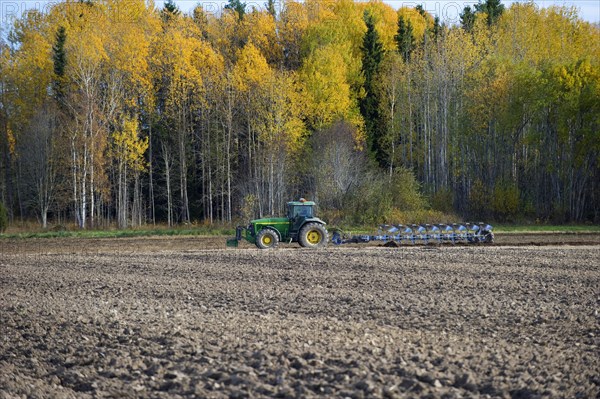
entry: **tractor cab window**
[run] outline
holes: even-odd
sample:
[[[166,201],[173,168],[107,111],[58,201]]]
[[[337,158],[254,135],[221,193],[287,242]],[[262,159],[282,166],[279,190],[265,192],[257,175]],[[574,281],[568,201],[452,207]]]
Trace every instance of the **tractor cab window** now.
[[[304,205],[291,205],[289,210],[290,214],[289,216],[291,220],[299,216],[303,218],[312,218],[313,216],[313,211],[312,206]]]

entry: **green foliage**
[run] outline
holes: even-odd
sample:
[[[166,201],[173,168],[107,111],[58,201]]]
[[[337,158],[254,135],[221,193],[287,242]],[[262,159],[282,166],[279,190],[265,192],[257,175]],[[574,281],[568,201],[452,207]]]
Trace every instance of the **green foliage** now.
[[[454,210],[454,195],[452,189],[447,188],[439,190],[432,195],[430,200],[432,209],[439,211],[443,213],[452,213]]]
[[[392,205],[393,207],[402,211],[416,211],[424,209],[428,206],[427,202],[421,191],[421,185],[416,178],[415,174],[410,170],[406,168],[398,168],[394,170],[388,190],[392,196]]]
[[[397,219],[399,214],[413,215],[418,212],[425,211],[427,207],[427,202],[420,190],[420,185],[411,171],[404,168],[397,168],[390,177],[389,173],[372,172],[358,189],[347,207],[348,222],[355,225],[379,224]]]
[[[470,6],[466,6],[460,14],[460,18],[461,26],[465,31],[470,32],[471,32],[474,26],[475,20],[475,15],[472,10]]]
[[[479,179],[477,179],[472,186],[469,193],[468,200],[469,214],[473,217],[483,219],[489,217],[491,208],[491,194],[486,185]]]
[[[365,10],[364,15],[364,19],[367,29],[363,39],[362,48],[362,71],[364,78],[364,86],[365,94],[360,103],[360,109],[365,121],[369,149],[381,166],[385,166],[385,155],[384,151],[381,147],[380,140],[382,133],[381,122],[379,112],[379,105],[380,101],[375,88],[375,78],[379,71],[379,67],[384,55],[383,46],[380,39],[379,34],[376,29],[373,17],[369,11]]]
[[[246,13],[246,3],[244,3],[239,0],[228,0],[227,6],[226,4],[224,9],[228,9],[234,11],[237,16],[240,20],[244,18],[244,16]]]
[[[386,221],[386,216],[389,215],[392,208],[392,200],[391,196],[386,190],[387,186],[387,182],[384,176],[378,176],[372,175],[366,177],[370,184],[362,184],[355,193],[355,194],[347,203],[345,212],[346,216],[345,221],[352,225],[376,225]]]
[[[487,16],[486,21],[487,19],[488,26],[494,25],[498,20],[504,11],[505,7],[501,4],[501,0],[486,0],[482,3],[479,3],[474,6],[476,11],[480,13],[485,13]]]
[[[502,221],[513,221],[517,216],[519,212],[519,191],[517,186],[513,182],[503,181],[499,181],[495,186],[492,193],[491,206],[495,219]]]
[[[397,33],[395,37],[396,42],[399,53],[401,54],[405,62],[408,62],[413,51],[416,47],[412,23],[410,21],[406,21],[403,16],[399,16],[398,21],[398,26]]]
[[[169,20],[179,15],[180,15],[180,11],[177,5],[173,0],[168,0],[164,3],[164,7],[162,11],[163,18],[168,21]]]
[[[65,26],[60,26],[56,34],[55,43],[52,48],[53,52],[52,56],[54,65],[54,70],[55,78],[53,83],[54,95],[59,102],[63,101],[65,96],[64,89],[64,78],[66,65],[67,59],[66,61],[65,45],[67,37]]]
[[[6,208],[3,203],[0,202],[0,233],[1,233],[5,232],[8,226],[8,213]]]
[[[435,41],[436,39],[436,42],[442,30],[442,26],[440,24],[440,20],[438,16],[437,15],[434,19],[433,36]]]
[[[275,0],[268,0],[266,4],[265,2],[265,7],[268,13],[274,17],[272,18],[276,18],[277,16],[275,4]]]

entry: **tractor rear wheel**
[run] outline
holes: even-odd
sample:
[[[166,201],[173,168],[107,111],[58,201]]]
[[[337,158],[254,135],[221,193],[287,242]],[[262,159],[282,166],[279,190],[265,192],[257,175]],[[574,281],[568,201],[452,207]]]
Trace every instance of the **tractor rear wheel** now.
[[[322,224],[318,223],[308,223],[302,227],[299,234],[299,242],[301,246],[309,248],[315,248],[326,247],[328,240],[328,233],[326,229]]]
[[[276,248],[279,242],[279,238],[277,232],[273,229],[269,228],[265,228],[258,233],[255,240],[257,248],[264,249]]]

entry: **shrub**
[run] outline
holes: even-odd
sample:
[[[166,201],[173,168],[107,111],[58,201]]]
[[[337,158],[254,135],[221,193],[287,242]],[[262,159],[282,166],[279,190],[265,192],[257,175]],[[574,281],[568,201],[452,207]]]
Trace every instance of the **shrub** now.
[[[392,210],[391,195],[389,191],[389,186],[385,185],[385,180],[378,174],[373,173],[366,176],[351,198],[346,204],[345,211],[350,223],[354,225],[370,225],[380,223],[384,221],[386,215]]]
[[[8,213],[6,208],[0,201],[0,233],[4,232],[8,226]]]
[[[431,197],[431,201],[432,209],[445,213],[451,213],[454,211],[453,200],[453,193],[451,189],[445,188],[446,189],[441,189],[434,193]]]
[[[372,225],[387,222],[401,222],[394,220],[398,213],[424,211],[427,207],[427,202],[420,191],[420,186],[412,172],[408,169],[398,168],[390,178],[389,174],[377,171],[373,171],[365,175],[362,183],[348,203],[345,212],[348,217],[348,222],[354,225]]]
[[[496,184],[494,188],[491,203],[494,214],[497,219],[503,221],[510,221],[514,220],[518,213],[519,209],[519,191],[517,186],[511,182],[501,181]]]
[[[428,205],[426,200],[421,191],[421,187],[414,174],[411,170],[404,168],[399,168],[395,170],[390,183],[390,189],[392,197],[392,206],[402,211],[415,211],[425,209]]]
[[[488,217],[490,208],[490,196],[489,191],[481,180],[477,179],[472,186],[469,193],[469,201],[468,208],[470,213],[469,218],[479,218],[484,219]]]

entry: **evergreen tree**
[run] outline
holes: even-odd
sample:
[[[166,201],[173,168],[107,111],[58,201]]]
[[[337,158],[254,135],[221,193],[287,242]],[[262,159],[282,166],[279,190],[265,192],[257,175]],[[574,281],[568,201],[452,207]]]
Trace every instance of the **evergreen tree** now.
[[[172,18],[178,16],[180,13],[180,11],[176,4],[172,0],[168,0],[164,3],[164,7],[162,11],[163,19],[167,21]]]
[[[53,89],[56,100],[62,103],[65,94],[64,89],[64,79],[66,64],[65,42],[67,37],[66,30],[63,26],[60,26],[55,36],[55,43],[53,46],[53,66],[54,72]]]
[[[417,10],[421,16],[425,17],[426,13],[426,12],[421,4],[420,4],[415,7],[416,12]]]
[[[266,4],[265,5],[267,12],[273,16],[273,18],[276,18],[276,13],[275,0],[268,0]]]
[[[463,10],[463,11],[460,15],[460,19],[461,25],[464,30],[468,32],[471,32],[473,28],[475,20],[475,15],[472,10],[469,6],[466,6]]]
[[[375,90],[375,80],[379,70],[379,66],[382,60],[384,51],[383,46],[378,33],[375,29],[373,17],[367,9],[364,13],[364,20],[367,27],[367,31],[363,37],[362,50],[362,71],[364,78],[365,97],[361,100],[360,109],[365,122],[368,142],[371,153],[382,166],[384,162],[384,154],[380,147],[381,126],[379,112],[379,99]]]
[[[437,15],[434,20],[434,24],[433,29],[434,40],[436,40],[436,42],[441,31],[440,19]]]
[[[395,38],[397,45],[398,51],[402,56],[405,62],[409,61],[412,52],[416,46],[414,37],[413,32],[413,27],[410,21],[405,21],[404,17],[400,16],[398,20],[398,29]]]
[[[225,7],[225,9],[233,10],[237,15],[240,20],[243,19],[243,18],[246,13],[246,3],[243,3],[239,0],[228,0],[228,4]]]
[[[483,3],[475,4],[475,10],[479,13],[487,13],[487,21],[489,27],[495,24],[504,11],[505,7],[501,4],[501,0],[487,0]]]

